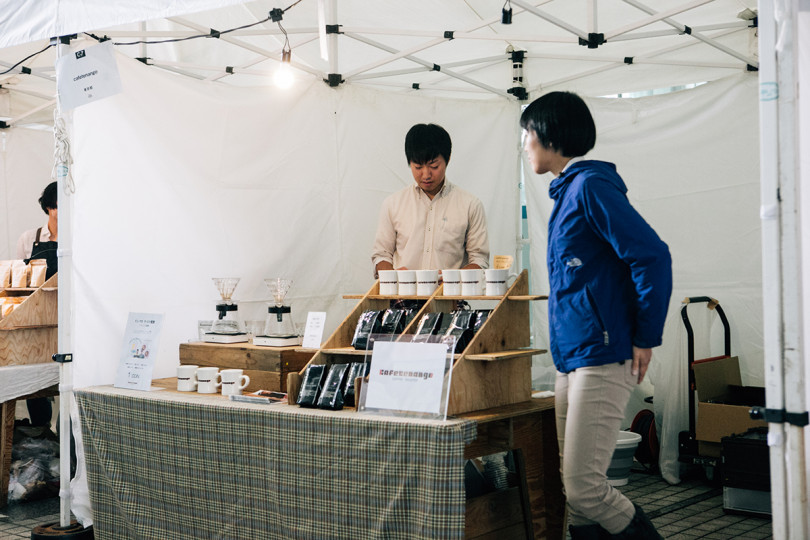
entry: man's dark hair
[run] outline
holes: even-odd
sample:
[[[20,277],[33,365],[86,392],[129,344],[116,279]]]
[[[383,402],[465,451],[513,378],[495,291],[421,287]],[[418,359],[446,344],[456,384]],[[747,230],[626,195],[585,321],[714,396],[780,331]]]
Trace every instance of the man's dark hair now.
[[[439,125],[433,124],[416,124],[407,133],[405,141],[405,151],[408,162],[423,165],[435,159],[440,155],[449,163],[451,153],[452,145],[450,137],[447,131]]]
[[[527,130],[533,130],[537,136],[538,140],[544,147],[558,152],[565,157],[574,157],[583,156],[594,147],[596,139],[596,131],[594,122],[586,103],[577,95],[570,92],[550,92],[537,99],[528,106],[521,115],[520,122],[521,127]]]
[[[57,182],[52,182],[44,189],[38,201],[43,211],[48,214],[49,209],[57,209]]]

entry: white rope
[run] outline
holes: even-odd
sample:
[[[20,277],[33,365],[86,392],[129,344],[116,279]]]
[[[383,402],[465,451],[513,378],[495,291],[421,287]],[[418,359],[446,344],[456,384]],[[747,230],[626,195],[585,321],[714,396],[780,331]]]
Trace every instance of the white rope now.
[[[51,176],[52,180],[57,180],[60,176],[64,181],[64,189],[66,194],[71,194],[75,192],[75,187],[71,171],[72,159],[70,148],[70,142],[64,120],[60,113],[60,107],[54,108],[54,164]]]

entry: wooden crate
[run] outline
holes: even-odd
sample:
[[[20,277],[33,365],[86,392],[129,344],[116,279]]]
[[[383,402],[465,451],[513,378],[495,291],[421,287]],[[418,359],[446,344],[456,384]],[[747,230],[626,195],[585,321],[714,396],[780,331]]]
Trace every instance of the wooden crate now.
[[[223,344],[195,342],[180,344],[180,363],[184,365],[193,365],[217,367],[221,369],[235,368],[242,369],[250,378],[250,382],[244,392],[253,392],[260,389],[275,391],[287,392],[287,373],[300,371],[311,358],[314,353],[300,352],[298,347],[262,347],[247,343]]]
[[[12,288],[0,290],[0,297],[21,297],[25,299],[8,316],[0,319],[0,366],[22,365],[52,362],[52,357],[58,350],[58,302],[57,276],[55,274],[39,288]]]
[[[323,364],[343,363],[362,360],[367,352],[353,349],[351,343],[358,320],[364,311],[387,309],[393,299],[423,299],[425,304],[405,329],[404,334],[413,334],[423,314],[431,312],[451,312],[459,300],[485,301],[491,303],[492,313],[464,350],[455,356],[447,414],[453,415],[531,400],[531,357],[548,351],[530,348],[529,301],[547,299],[546,296],[528,295],[528,273],[525,269],[503,297],[476,296],[472,297],[442,296],[442,285],[429,297],[384,296],[379,294],[379,281],[364,295],[348,295],[344,298],[360,300],[355,307],[308,363]],[[291,373],[288,382],[291,403],[296,398],[303,369],[298,373]]]

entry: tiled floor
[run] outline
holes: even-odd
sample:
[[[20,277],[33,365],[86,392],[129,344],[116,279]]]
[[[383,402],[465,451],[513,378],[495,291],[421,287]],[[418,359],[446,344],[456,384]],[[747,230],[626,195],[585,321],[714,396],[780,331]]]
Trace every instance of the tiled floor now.
[[[619,489],[634,502],[642,507],[662,536],[669,540],[687,540],[700,539],[711,540],[742,539],[772,539],[771,519],[765,517],[757,517],[749,515],[726,514],[723,509],[723,495],[721,487],[711,485],[702,479],[684,479],[679,485],[670,485],[658,475],[653,475],[632,471],[629,483]]]
[[[59,498],[50,498],[42,500],[24,503],[13,503],[0,509],[0,540],[30,539],[33,527],[59,522],[60,503]]]
[[[669,485],[660,476],[633,472],[627,485],[620,488],[630,499],[642,506],[662,535],[669,540],[704,539],[708,540],[733,539],[772,539],[771,519],[740,515],[724,514],[721,488],[712,486],[701,480],[685,480],[677,485]],[[0,540],[29,539],[34,526],[59,522],[59,500],[55,498],[35,502],[12,504],[0,510]]]

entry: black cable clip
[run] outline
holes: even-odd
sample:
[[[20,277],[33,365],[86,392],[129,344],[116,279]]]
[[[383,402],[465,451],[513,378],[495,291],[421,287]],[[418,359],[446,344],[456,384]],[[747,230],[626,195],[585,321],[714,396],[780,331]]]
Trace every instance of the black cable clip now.
[[[283,18],[283,10],[279,8],[273,8],[269,13],[269,18],[270,18],[272,22],[280,22]]]
[[[72,353],[58,353],[52,355],[52,361],[60,363],[67,363],[72,362]]]
[[[219,38],[221,34],[221,32],[211,28],[209,33],[209,37],[214,38]]]
[[[450,40],[454,39],[454,31],[444,31],[444,38]]]

